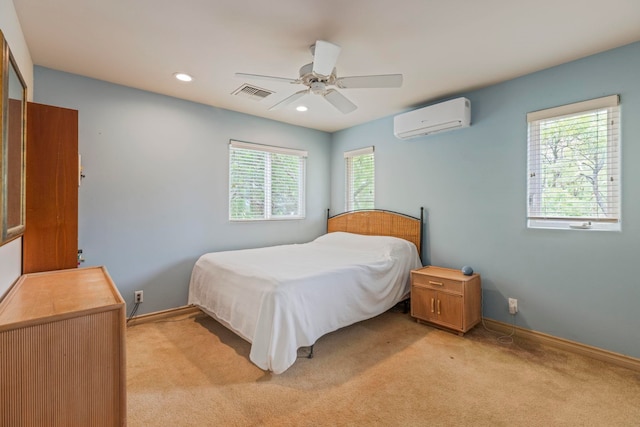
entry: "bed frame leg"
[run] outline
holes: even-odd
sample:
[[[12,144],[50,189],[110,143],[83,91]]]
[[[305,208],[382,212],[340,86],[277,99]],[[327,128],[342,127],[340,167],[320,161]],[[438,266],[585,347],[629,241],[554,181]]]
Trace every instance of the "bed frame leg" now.
[[[310,347],[310,351],[307,357],[308,359],[312,359],[314,355],[314,345],[311,345]]]

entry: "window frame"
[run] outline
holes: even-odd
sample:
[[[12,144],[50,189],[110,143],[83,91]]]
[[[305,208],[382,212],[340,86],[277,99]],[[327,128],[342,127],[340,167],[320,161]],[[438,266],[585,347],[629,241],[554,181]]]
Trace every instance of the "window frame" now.
[[[621,143],[620,130],[621,116],[619,95],[612,95],[603,97],[532,112],[527,114],[527,126],[528,130],[527,141],[527,227],[534,229],[597,230],[610,231],[620,231],[621,227]],[[539,199],[543,193],[543,181],[540,128],[543,122],[559,121],[597,113],[606,110],[607,142],[606,154],[607,184],[607,207],[611,207],[612,214],[611,218],[590,216],[578,217],[570,217],[559,215],[542,215]],[[538,208],[534,207],[538,199]]]
[[[308,152],[303,150],[246,142],[234,140],[230,140],[229,144],[228,173],[228,218],[230,222],[280,221],[306,219],[306,165],[308,156]],[[232,187],[234,180],[232,173],[233,150],[240,150],[264,153],[266,157],[266,162],[264,172],[264,192],[260,194],[264,197],[263,206],[263,213],[261,217],[250,217],[246,218],[234,217],[232,212],[233,204],[233,191]],[[295,215],[274,215],[273,210],[273,200],[274,192],[273,183],[271,179],[272,166],[274,161],[274,155],[284,155],[298,157],[298,192],[297,211]]]
[[[362,148],[344,152],[345,166],[345,211],[349,211],[363,209],[375,209],[375,147],[372,146]],[[371,205],[363,208],[356,208],[355,203],[353,191],[353,183],[351,177],[352,163],[356,157],[363,156],[368,156],[372,156],[371,162],[373,167],[372,176],[372,200],[370,201]]]

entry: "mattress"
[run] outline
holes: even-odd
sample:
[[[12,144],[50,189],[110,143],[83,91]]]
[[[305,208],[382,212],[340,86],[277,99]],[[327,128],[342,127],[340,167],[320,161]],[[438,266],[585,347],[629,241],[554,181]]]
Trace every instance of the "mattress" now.
[[[322,236],[309,243],[285,245],[262,248],[210,253],[201,256],[194,266],[189,287],[189,303],[199,307],[251,343],[250,360],[262,369],[282,373],[296,361],[298,348],[312,345],[324,334],[383,313],[408,296],[410,288],[409,270],[422,267],[415,244],[399,238],[384,236],[367,236],[342,232],[333,232]]]

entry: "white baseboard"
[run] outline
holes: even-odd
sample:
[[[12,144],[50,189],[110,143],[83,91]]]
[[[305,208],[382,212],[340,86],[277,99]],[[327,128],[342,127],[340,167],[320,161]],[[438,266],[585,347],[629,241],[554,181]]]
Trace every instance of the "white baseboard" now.
[[[500,332],[509,333],[515,328],[515,335],[524,339],[593,358],[610,363],[614,365],[634,370],[640,372],[640,359],[635,358],[595,347],[564,339],[543,333],[490,319],[484,317],[484,321],[488,328],[496,330]]]

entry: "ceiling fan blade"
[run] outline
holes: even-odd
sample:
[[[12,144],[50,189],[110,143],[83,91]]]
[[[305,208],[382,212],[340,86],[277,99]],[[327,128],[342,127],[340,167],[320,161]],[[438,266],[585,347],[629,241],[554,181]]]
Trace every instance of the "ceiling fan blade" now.
[[[403,80],[403,74],[388,74],[386,75],[378,75],[360,76],[344,77],[336,79],[336,86],[340,88],[392,88],[401,87]]]
[[[237,77],[244,78],[257,79],[273,81],[284,83],[299,83],[299,81],[294,79],[284,78],[280,77],[268,76],[253,74],[239,73],[235,73],[236,78]]]
[[[308,88],[307,90],[305,90],[299,91],[282,100],[276,104],[269,108],[269,110],[277,110],[282,108],[292,103],[303,96],[309,92]]]
[[[345,114],[349,113],[357,109],[357,106],[339,92],[333,89],[329,89],[323,96],[327,101],[340,111]]]
[[[314,46],[314,51],[313,72],[318,75],[327,76],[331,76],[341,50],[340,46],[325,41],[317,40]]]

